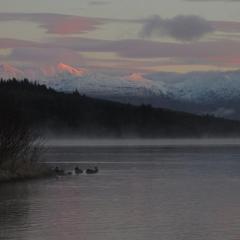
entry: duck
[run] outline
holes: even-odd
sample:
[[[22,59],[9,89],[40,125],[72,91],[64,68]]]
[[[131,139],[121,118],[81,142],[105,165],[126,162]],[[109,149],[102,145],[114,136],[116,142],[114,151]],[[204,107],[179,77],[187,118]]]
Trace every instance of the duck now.
[[[77,165],[74,170],[75,174],[77,174],[78,175],[83,173],[83,171],[84,170],[80,169]]]
[[[98,173],[99,169],[98,171],[98,167],[94,167],[94,169],[88,169],[86,170],[86,174],[94,174]]]

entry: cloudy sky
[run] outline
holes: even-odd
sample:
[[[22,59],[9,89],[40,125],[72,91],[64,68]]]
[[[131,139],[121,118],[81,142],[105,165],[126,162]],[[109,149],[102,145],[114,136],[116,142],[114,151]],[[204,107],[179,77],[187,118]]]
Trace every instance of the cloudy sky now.
[[[122,70],[143,72],[162,71],[174,71],[179,72],[235,69],[240,67],[240,0],[120,0],[43,0],[39,1],[33,0],[0,0],[1,7],[0,20],[0,61],[18,66],[40,66],[62,62],[75,66],[84,67],[91,69]]]

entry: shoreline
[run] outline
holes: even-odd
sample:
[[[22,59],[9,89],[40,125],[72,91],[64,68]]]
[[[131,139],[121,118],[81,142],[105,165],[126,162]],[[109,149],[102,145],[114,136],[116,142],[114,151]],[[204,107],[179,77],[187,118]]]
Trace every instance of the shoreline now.
[[[127,138],[123,139],[115,138],[97,138],[93,139],[89,138],[76,138],[66,137],[64,138],[45,138],[44,147],[109,147],[120,146],[124,147],[135,146],[151,146],[164,147],[177,146],[181,147],[188,146],[240,146],[240,138],[177,138],[172,139],[170,138],[166,138],[152,139],[148,138],[144,139],[138,138]]]
[[[51,177],[55,176],[54,172],[49,168],[40,164],[36,164],[36,165],[26,171],[20,171],[16,173],[12,173],[9,171],[0,169],[0,184],[2,183],[17,182],[31,180],[44,178]]]

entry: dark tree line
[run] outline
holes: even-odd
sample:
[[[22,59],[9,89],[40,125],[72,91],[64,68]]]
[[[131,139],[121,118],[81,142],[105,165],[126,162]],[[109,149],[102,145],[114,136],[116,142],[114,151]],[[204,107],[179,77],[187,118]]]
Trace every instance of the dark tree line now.
[[[71,132],[80,136],[99,136],[104,137],[108,136],[119,137],[191,137],[226,136],[239,136],[240,130],[240,122],[216,118],[211,116],[201,116],[159,108],[154,108],[149,105],[145,105],[137,106],[102,100],[92,98],[81,95],[81,90],[70,93],[58,92],[43,85],[35,83],[31,83],[27,80],[19,81],[13,79],[6,81],[0,81],[0,100],[7,109],[15,109],[18,114],[28,126],[45,131],[50,131],[54,133],[58,133]],[[14,106],[9,103],[10,100],[14,102]],[[4,116],[3,110],[0,110],[0,114]]]

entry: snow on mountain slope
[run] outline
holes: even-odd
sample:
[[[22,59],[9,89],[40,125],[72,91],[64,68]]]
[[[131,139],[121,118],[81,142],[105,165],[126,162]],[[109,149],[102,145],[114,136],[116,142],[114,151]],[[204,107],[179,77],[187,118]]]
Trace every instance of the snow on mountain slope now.
[[[94,71],[83,68],[75,67],[62,63],[54,65],[36,68],[26,68],[20,69],[7,64],[0,65],[0,77],[5,79],[14,78],[21,79],[25,77],[38,81],[56,89],[64,91],[71,91],[78,89],[80,93],[97,97],[101,97],[123,99],[127,96],[132,98],[149,99],[160,106],[162,97],[166,99],[191,103],[210,104],[214,104],[218,102],[234,100],[240,100],[240,71],[212,72],[194,72],[183,74],[158,72],[160,73],[143,74],[138,72],[130,73],[126,73],[110,71]]]
[[[189,101],[200,102],[212,102],[222,100],[230,100],[239,97],[240,89],[240,72],[230,72],[228,73],[224,73],[220,74],[218,73],[190,75],[185,76],[187,80],[179,82],[174,86],[175,88],[173,91],[176,99],[184,99]]]
[[[62,90],[69,91],[77,89],[82,93],[93,96],[123,96],[121,97],[128,96],[145,96],[154,95],[156,96],[164,94],[166,91],[164,84],[157,83],[157,84],[153,81],[142,78],[141,79],[134,79],[128,76],[121,75],[117,75],[112,73],[98,72],[92,72],[88,73],[82,77],[77,77],[71,76],[71,78],[67,77],[67,78],[63,77],[59,78],[56,82],[54,79],[49,79],[48,85],[57,89]]]
[[[159,73],[159,77],[156,73],[154,76],[155,81],[161,80],[165,85],[168,91],[168,95],[172,98],[176,100],[182,100],[191,102],[204,103],[208,103],[215,102],[221,100],[229,100],[234,99],[240,97],[240,71],[230,71],[228,72],[195,72],[184,74],[172,74],[162,75],[162,73]],[[151,78],[151,75],[148,77]]]
[[[25,68],[21,70],[6,64],[0,66],[0,75],[3,79],[14,78],[21,79],[25,77],[31,80],[38,81],[56,89],[64,91],[71,91],[78,89],[83,94],[94,96],[124,96],[156,96],[166,94],[165,84],[146,79],[141,73],[133,73],[126,75],[122,73],[98,71],[89,71],[84,68],[73,67],[63,63],[37,68]]]
[[[43,77],[50,77],[67,76],[74,76],[81,77],[87,74],[87,70],[83,68],[75,68],[69,65],[62,63],[60,63],[55,66],[50,66],[42,67],[41,70]]]

